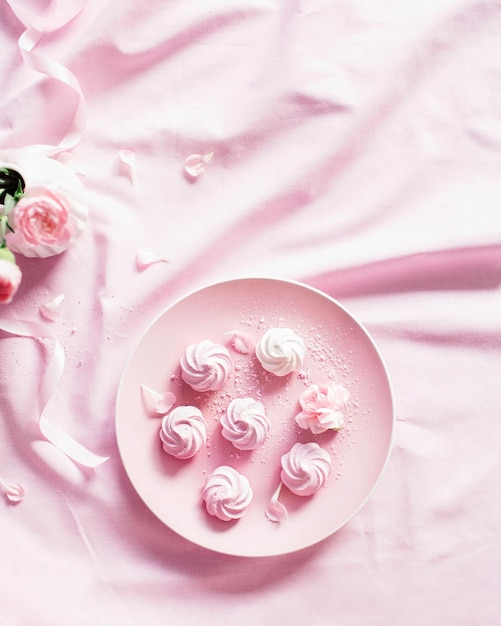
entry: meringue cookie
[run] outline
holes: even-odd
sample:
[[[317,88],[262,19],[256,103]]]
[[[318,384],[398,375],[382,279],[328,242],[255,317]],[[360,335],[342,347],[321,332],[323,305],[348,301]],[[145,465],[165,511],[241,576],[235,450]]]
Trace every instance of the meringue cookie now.
[[[216,391],[222,388],[233,370],[233,366],[228,349],[222,345],[216,344],[209,340],[204,340],[199,343],[188,346],[185,353],[181,358],[180,362],[182,379],[196,391],[204,392],[209,391]]]
[[[281,480],[290,491],[295,494],[301,496],[309,496],[313,494],[323,487],[332,469],[331,459],[329,453],[314,442],[307,443],[296,443],[289,451],[281,457]]]
[[[189,406],[179,406],[163,417],[159,435],[162,442],[164,451],[173,456],[179,459],[188,459],[192,457],[206,444],[207,430],[207,424],[201,412],[197,407]]]
[[[238,398],[231,401],[227,408],[226,413],[221,416],[220,421],[222,428],[222,433],[223,437],[232,443],[237,449],[244,450],[253,450],[262,445],[270,429],[270,424],[263,404],[249,397],[245,398]]]
[[[284,376],[294,371],[298,371],[302,366],[304,358],[306,354],[306,348],[302,339],[292,330],[288,328],[272,328],[265,333],[256,346],[255,352],[257,357],[264,369],[278,376]]]
[[[208,477],[202,492],[202,497],[206,505],[207,512],[223,521],[229,521],[241,518],[244,514],[253,497],[253,491],[247,478],[232,467],[223,465],[214,470]]]

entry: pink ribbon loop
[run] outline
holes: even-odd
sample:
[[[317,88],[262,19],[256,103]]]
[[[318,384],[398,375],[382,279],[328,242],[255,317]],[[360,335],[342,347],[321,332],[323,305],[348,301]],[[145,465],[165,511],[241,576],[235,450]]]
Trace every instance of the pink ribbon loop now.
[[[71,9],[59,10],[58,2],[52,2],[46,14],[41,16],[31,12],[23,7],[22,2],[7,1],[17,17],[27,28],[19,38],[18,43],[25,64],[32,69],[48,76],[68,86],[76,92],[78,99],[72,122],[68,131],[57,146],[38,144],[29,146],[33,151],[48,155],[53,155],[69,150],[77,145],[84,133],[88,116],[87,105],[78,81],[72,72],[59,62],[37,53],[33,51],[47,32],[52,32],[67,24],[77,17],[84,10],[85,2],[78,0]]]
[[[49,442],[71,459],[83,466],[93,468],[107,461],[109,457],[100,456],[88,450],[61,429],[53,425],[46,416],[47,406],[56,389],[64,369],[65,355],[63,347],[55,335],[49,331],[40,323],[16,320],[1,320],[0,325],[0,330],[13,335],[22,336],[30,338],[42,338],[54,340],[54,351],[50,362],[41,380],[37,394],[39,416],[38,421],[40,432]]]

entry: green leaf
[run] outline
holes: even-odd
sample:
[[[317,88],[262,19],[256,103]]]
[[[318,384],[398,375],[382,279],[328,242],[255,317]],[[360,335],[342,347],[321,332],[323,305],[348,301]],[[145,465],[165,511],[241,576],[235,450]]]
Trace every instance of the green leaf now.
[[[1,241],[0,247],[5,247],[5,238],[7,222],[7,218],[6,215],[4,215],[0,217],[0,243]]]
[[[8,215],[15,205],[16,201],[15,197],[9,194],[6,194],[4,200],[4,215]]]
[[[22,180],[18,180],[18,185],[13,197],[16,203],[20,198],[24,195],[24,193],[23,187],[21,181]]]

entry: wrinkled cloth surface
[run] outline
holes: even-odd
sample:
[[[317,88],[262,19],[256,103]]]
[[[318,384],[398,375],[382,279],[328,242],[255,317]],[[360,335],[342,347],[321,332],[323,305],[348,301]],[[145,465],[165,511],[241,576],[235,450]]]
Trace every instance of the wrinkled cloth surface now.
[[[0,310],[1,321],[26,320],[45,325],[61,344],[66,356],[64,371],[51,402],[53,421],[86,447],[110,460],[91,470],[77,466],[40,437],[37,428],[36,390],[50,359],[51,341],[0,333],[0,478],[22,484],[27,494],[19,505],[0,500],[0,622],[9,626],[210,624],[427,625],[431,624],[488,625],[499,623],[501,608],[500,366],[501,362],[501,2],[494,0],[375,1],[365,0],[186,0],[133,2],[5,0],[0,3],[0,149],[37,147],[71,163],[85,184],[90,214],[86,231],[66,253],[46,259],[18,258],[24,279],[14,301]],[[385,361],[393,384],[396,420],[393,450],[381,480],[367,504],[338,532],[313,547],[282,556],[250,559],[226,556],[195,546],[163,525],[144,505],[126,476],[115,441],[115,399],[124,364],[149,324],[170,304],[192,290],[220,280],[251,275],[300,280],[336,298],[370,331]],[[183,170],[187,155],[213,153],[202,175],[193,180]],[[40,316],[40,305],[63,294],[60,317],[53,322]],[[145,248],[169,260],[139,270],[135,255]]]

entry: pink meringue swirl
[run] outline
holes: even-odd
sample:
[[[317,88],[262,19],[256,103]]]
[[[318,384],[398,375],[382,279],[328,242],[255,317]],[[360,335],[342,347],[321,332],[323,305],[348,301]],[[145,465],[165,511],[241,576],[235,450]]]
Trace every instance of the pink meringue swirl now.
[[[204,392],[209,391],[216,391],[222,388],[232,371],[233,367],[231,358],[228,349],[222,345],[216,344],[209,340],[204,340],[199,343],[188,346],[185,353],[180,360],[182,379],[196,391]]]
[[[179,459],[188,459],[192,457],[206,444],[207,428],[207,424],[201,412],[197,407],[191,406],[179,406],[163,417],[159,435],[162,442],[164,451],[173,456]]]
[[[238,519],[243,516],[253,497],[253,492],[247,478],[232,467],[223,465],[214,470],[212,474],[208,476],[204,487],[202,491],[202,497],[206,505],[207,512],[223,521],[229,521]]]
[[[296,443],[288,452],[281,457],[282,472],[281,470],[281,480],[290,491],[295,494],[301,496],[309,496],[313,494],[323,487],[332,469],[331,459],[329,453],[314,442],[307,443]]]
[[[294,371],[298,371],[302,366],[306,352],[306,348],[302,339],[292,330],[288,328],[272,328],[266,332],[256,345],[255,353],[257,357],[264,369],[278,376],[284,376]]]
[[[270,424],[263,404],[250,397],[238,398],[231,401],[227,408],[226,413],[221,416],[220,421],[222,428],[222,433],[223,437],[232,443],[237,449],[244,450],[253,450],[262,445],[267,436],[270,429]]]

